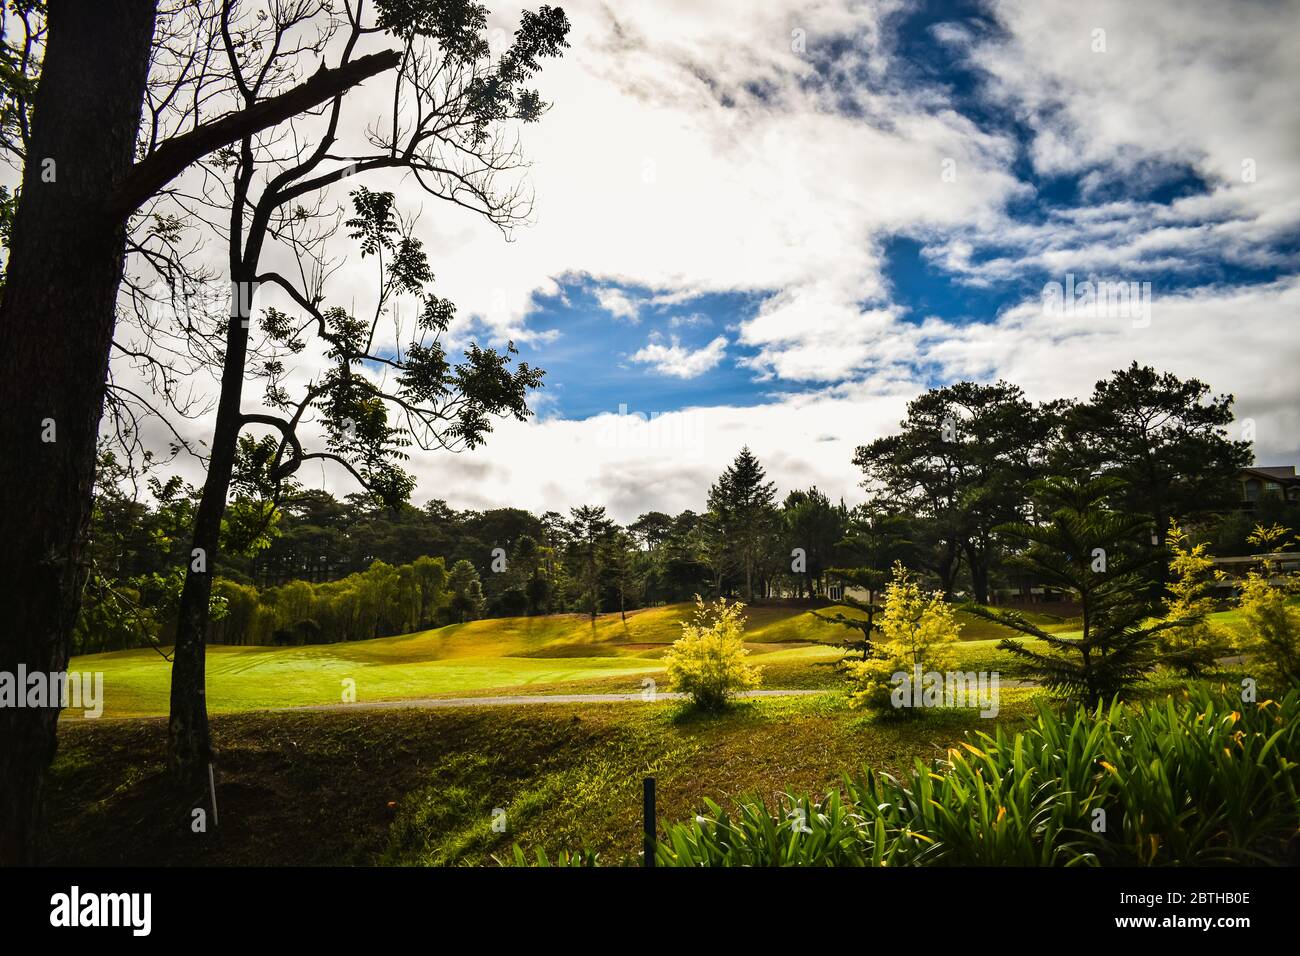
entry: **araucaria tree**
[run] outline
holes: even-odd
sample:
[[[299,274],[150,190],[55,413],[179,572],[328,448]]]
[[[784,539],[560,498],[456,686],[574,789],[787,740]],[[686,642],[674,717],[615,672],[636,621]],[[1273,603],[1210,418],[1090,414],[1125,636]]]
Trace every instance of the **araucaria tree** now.
[[[1006,638],[998,646],[1024,659],[1030,673],[1055,692],[1092,707],[1134,685],[1155,665],[1154,644],[1158,635],[1172,628],[1187,626],[1188,621],[1160,620],[1160,604],[1152,595],[1147,574],[1159,555],[1147,544],[1149,518],[1115,510],[1113,502],[1123,493],[1124,484],[1115,478],[1076,479],[1052,477],[1033,484],[1039,512],[1047,518],[1040,524],[1019,523],[1002,526],[997,530],[1025,548],[1008,560],[1025,568],[1046,587],[1071,597],[1081,606],[1081,634],[1077,637],[1048,633],[1015,612],[971,606],[972,611],[1035,638],[1048,646],[1041,652],[1016,639]]]
[[[428,195],[481,216],[504,231],[528,213],[519,184],[502,180],[522,165],[509,126],[540,119],[545,105],[527,84],[545,58],[561,54],[569,26],[562,10],[545,6],[524,14],[511,46],[494,56],[486,39],[486,8],[466,1],[379,0],[368,17],[361,2],[338,15],[322,4],[301,0],[273,5],[270,15],[223,22],[224,64],[246,109],[255,110],[312,65],[301,51],[338,52],[342,69],[365,38],[382,35],[401,47],[386,115],[372,122],[360,139],[343,134],[344,95],[340,93],[317,115],[290,124],[288,136],[247,136],[203,165],[202,191],[173,195],[179,216],[201,221],[226,239],[232,294],[230,313],[208,337],[210,351],[220,358],[220,397],[178,619],[169,729],[169,765],[181,782],[200,781],[211,750],[205,703],[205,645],[213,571],[231,490],[244,490],[273,503],[302,464],[321,459],[344,469],[377,499],[396,507],[415,485],[401,466],[412,444],[422,449],[474,448],[490,433],[492,416],[527,417],[526,395],[540,384],[541,373],[522,363],[510,368],[513,345],[501,353],[471,344],[458,364],[440,341],[455,314],[452,303],[426,290],[434,278],[413,221],[399,217],[393,193],[355,186],[346,212],[331,204],[325,190],[341,180],[386,170],[404,173]],[[329,249],[341,221],[362,260],[374,261],[378,279],[372,307],[366,315],[327,294],[327,278],[336,268]],[[297,395],[284,362],[315,347],[322,367]],[[243,388],[250,371],[264,378],[266,413],[244,411]],[[415,319],[403,325],[398,299],[415,300]],[[241,432],[258,428],[264,435],[241,454]],[[258,289],[267,297],[256,316],[251,306]],[[205,333],[186,327],[191,340]]]

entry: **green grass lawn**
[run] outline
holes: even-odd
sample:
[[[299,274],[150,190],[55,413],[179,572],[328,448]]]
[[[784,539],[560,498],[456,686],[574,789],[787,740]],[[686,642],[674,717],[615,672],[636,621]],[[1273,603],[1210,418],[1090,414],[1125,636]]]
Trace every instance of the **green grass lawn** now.
[[[842,695],[744,700],[717,717],[693,714],[678,702],[514,707],[228,714],[212,719],[221,828],[202,835],[192,833],[186,799],[169,789],[165,765],[165,720],[75,721],[63,725],[49,789],[48,863],[52,865],[339,864],[482,864],[508,854],[511,846],[597,850],[608,863],[633,862],[640,845],[641,780],[656,776],[661,822],[681,820],[702,809],[705,796],[725,803],[745,793],[765,797],[788,790],[823,793],[867,765],[898,773],[916,759],[940,758],[970,730],[1018,724],[1030,710],[1034,690],[1003,689],[999,716],[986,719],[971,711],[932,711],[912,720],[881,719],[849,710]],[[492,831],[492,812],[506,811],[506,833]]]
[[[422,697],[579,692],[636,692],[645,678],[662,679],[662,657],[694,609],[689,604],[631,611],[624,622],[618,614],[604,614],[593,621],[584,615],[488,619],[408,635],[357,642],[287,648],[210,646],[207,653],[209,711],[216,713],[341,702],[346,680],[354,681],[358,701],[396,700]],[[747,637],[756,662],[765,666],[765,686],[773,688],[835,687],[841,683],[832,666],[844,653],[831,643],[854,635],[847,628],[824,621],[800,607],[760,606],[747,609]],[[75,657],[69,669],[104,672],[106,717],[162,715],[167,712],[171,665],[153,649],[136,650]],[[1015,667],[1008,654],[993,650],[997,635],[1011,631],[961,613],[964,637],[980,636],[962,644],[962,655],[988,670]],[[1058,626],[1060,621],[1043,618],[1044,626]],[[838,607],[827,610],[856,614],[852,609]]]
[[[770,800],[779,791],[823,793],[865,766],[897,773],[916,760],[941,756],[970,730],[1019,725],[1043,690],[1002,685],[1000,714],[989,720],[967,710],[927,711],[908,721],[850,711],[844,693],[740,701],[715,718],[694,714],[679,702],[512,707],[258,713],[263,708],[339,702],[342,680],[355,679],[359,699],[637,691],[646,675],[662,680],[662,654],[677,635],[690,607],[674,606],[590,619],[580,616],[490,620],[379,640],[299,648],[211,647],[208,687],[221,811],[221,829],[200,836],[190,831],[190,796],[173,792],[165,770],[166,720],[100,721],[64,718],[50,788],[49,862],[56,864],[484,864],[518,844],[530,850],[594,849],[609,863],[634,862],[639,844],[640,780],[650,774],[658,779],[660,821],[686,819],[711,798],[724,803],[748,793]],[[844,688],[836,668],[845,651],[829,643],[849,633],[798,608],[762,607],[752,610],[748,644],[769,688]],[[104,671],[107,715],[165,715],[171,666],[151,649],[76,658],[72,669]],[[961,668],[1019,676],[1017,659],[995,646],[1008,631],[978,620],[957,647]],[[1158,696],[1179,693],[1186,679],[1160,670],[1143,692]],[[506,812],[506,833],[491,828],[495,810]],[[1042,620],[1043,625],[1067,634],[1072,622]],[[1216,615],[1231,627],[1233,614]],[[1236,685],[1234,674],[1215,677]]]
[[[639,691],[646,677],[663,682],[663,654],[678,636],[692,606],[681,604],[630,612],[625,623],[618,614],[600,615],[594,622],[584,615],[489,619],[407,635],[357,642],[287,648],[211,646],[208,650],[208,706],[211,713],[231,713],[268,708],[341,703],[346,680],[354,681],[358,701],[443,697],[569,693],[629,693]],[[838,688],[843,683],[834,666],[846,653],[832,643],[856,634],[795,606],[761,606],[748,609],[747,643],[768,688]],[[105,716],[147,716],[167,713],[171,665],[151,648],[76,657],[69,669],[104,672]],[[1001,626],[958,611],[963,626],[957,655],[963,669],[997,671],[1010,680],[1023,675],[1022,662],[996,646],[1001,637],[1017,635]],[[1036,614],[1034,621],[1051,632],[1070,634],[1077,622]],[[1237,613],[1231,610],[1212,617],[1232,627]],[[827,612],[858,613],[838,606]]]

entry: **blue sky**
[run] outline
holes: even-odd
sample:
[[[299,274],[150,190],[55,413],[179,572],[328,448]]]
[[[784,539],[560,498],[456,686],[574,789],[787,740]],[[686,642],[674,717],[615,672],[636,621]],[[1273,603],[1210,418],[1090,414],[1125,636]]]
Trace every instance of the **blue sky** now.
[[[697,352],[754,314],[763,296],[744,292],[703,294],[682,302],[656,303],[654,290],[574,276],[563,279],[554,294],[540,294],[527,317],[530,327],[556,333],[553,340],[521,345],[521,357],[547,370],[545,415],[581,419],[618,410],[620,405],[646,414],[673,411],[696,405],[753,405],[771,399],[775,384],[755,382],[755,373],[739,365],[737,361],[755,355],[756,349],[731,344],[720,361],[705,371],[685,379],[665,370],[670,365],[635,359],[647,344],[659,341],[670,349],[675,342],[689,352]],[[617,316],[600,304],[598,293],[616,291],[636,312]]]
[[[705,485],[745,442],[755,448],[782,490],[814,484],[851,501],[861,496],[852,448],[897,426],[907,401],[927,386],[963,378],[1016,381],[1035,400],[1086,396],[1095,381],[1135,359],[1234,393],[1266,464],[1300,459],[1300,348],[1294,327],[1300,294],[1300,123],[1293,96],[1300,50],[1298,3],[1152,3],[985,0],[869,3],[718,0],[664,7],[573,5],[574,53],[546,77],[555,108],[526,138],[537,217],[500,256],[488,242],[457,245],[448,268],[453,281],[481,255],[493,262],[481,283],[450,289],[479,336],[516,342],[523,358],[548,370],[536,421],[468,463],[430,465],[431,483],[472,475],[476,495],[515,494],[547,503],[598,499],[628,518],[639,509],[697,507]],[[1044,290],[1065,282],[1114,282],[1148,290],[1148,316],[1045,313]],[[606,441],[619,407],[688,424],[667,437]]]
[[[1230,391],[1260,464],[1300,463],[1300,127],[1300,0],[960,0],[661,0],[623,4],[570,0],[571,49],[537,79],[551,111],[518,134],[525,159],[518,184],[533,201],[527,223],[507,238],[472,214],[432,200],[399,179],[366,182],[395,192],[404,212],[416,211],[441,293],[459,306],[452,338],[516,344],[523,359],[548,372],[529,423],[504,422],[473,454],[414,456],[418,500],[440,496],[463,508],[514,505],[547,511],[596,502],[626,521],[645,510],[700,508],[709,482],[748,443],[783,492],[814,484],[834,497],[862,499],[853,449],[897,427],[911,398],[935,383],[1008,379],[1034,400],[1087,396],[1097,380],[1135,360]],[[1052,286],[1092,282],[1143,292],[1133,308],[1047,309]],[[374,99],[352,98],[343,126],[354,133],[384,120],[389,103],[378,87]],[[499,41],[514,31],[518,11],[495,4],[490,25]],[[662,417],[654,424],[617,416],[620,410]],[[306,382],[318,370],[307,359],[293,374]]]
[[[1175,250],[1158,242],[1126,255],[1121,268],[1099,268],[1084,255],[1077,262],[1077,279],[1149,282],[1163,296],[1185,296],[1275,284],[1297,274],[1300,229],[1276,229],[1250,247],[1195,240],[1197,233],[1240,220],[1243,211],[1216,204],[1224,177],[1208,175],[1202,155],[1158,149],[1136,150],[1131,143],[1072,163],[1045,163],[1037,152],[1047,117],[1069,109],[1069,86],[1062,83],[1040,107],[1042,115],[1009,97],[997,72],[977,51],[1016,45],[1016,24],[1007,15],[1010,4],[929,1],[882,7],[872,22],[873,46],[864,56],[860,32],[807,32],[807,69],[790,79],[759,75],[731,84],[696,71],[706,95],[722,113],[778,109],[791,87],[846,123],[889,130],[898,119],[889,114],[903,99],[910,111],[996,139],[1004,151],[1002,197],[984,211],[998,219],[992,228],[972,228],[958,221],[940,229],[926,219],[870,230],[862,271],[877,274],[876,288],[855,303],[864,310],[887,308],[897,322],[919,326],[936,319],[955,328],[994,322],[1004,313],[1038,296],[1046,283],[1065,278],[1058,263],[1027,259],[1039,237],[1063,249],[1100,238],[1141,239],[1142,225],[1165,217],[1192,238]],[[644,412],[670,412],[699,406],[749,408],[851,387],[873,369],[870,355],[815,376],[774,372],[769,348],[742,333],[761,311],[790,290],[778,286],[696,291],[689,282],[658,286],[589,270],[594,266],[575,259],[573,269],[530,295],[517,320],[529,330],[520,346],[524,358],[547,369],[547,393],[538,410],[547,418],[583,420],[624,407]],[[919,382],[932,383],[952,376],[934,375],[922,354],[912,366]],[[959,239],[970,250],[957,267],[948,257]],[[1104,39],[1117,43],[1126,39],[1122,24]],[[1075,36],[1076,46],[1096,41],[1090,30]],[[1199,216],[1186,209],[1200,199],[1208,208]],[[889,97],[864,101],[860,94],[868,89]],[[1093,222],[1094,228],[1071,229],[1075,219]]]

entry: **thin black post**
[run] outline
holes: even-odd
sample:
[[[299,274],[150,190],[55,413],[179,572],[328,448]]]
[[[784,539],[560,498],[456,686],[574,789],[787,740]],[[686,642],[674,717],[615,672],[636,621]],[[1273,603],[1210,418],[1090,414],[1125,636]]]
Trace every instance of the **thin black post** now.
[[[648,777],[643,780],[643,829],[644,839],[643,866],[653,868],[655,864],[656,830],[655,789],[655,778]]]

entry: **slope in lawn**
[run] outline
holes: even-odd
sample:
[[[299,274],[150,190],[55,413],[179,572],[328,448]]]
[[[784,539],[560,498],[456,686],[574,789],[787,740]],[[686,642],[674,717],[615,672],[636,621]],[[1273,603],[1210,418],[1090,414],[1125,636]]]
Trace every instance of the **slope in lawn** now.
[[[357,642],[287,648],[211,646],[208,652],[208,707],[215,713],[342,702],[345,689],[355,687],[356,700],[385,700],[494,693],[592,690],[629,692],[639,690],[642,677],[664,670],[660,660],[694,610],[691,604],[680,604],[617,615],[562,615],[481,620],[407,635]],[[769,665],[766,687],[835,686],[831,665],[843,655],[833,644],[854,635],[847,628],[824,621],[800,606],[758,606],[747,609],[749,646],[757,661]],[[167,712],[171,665],[151,648],[76,657],[70,669],[105,673],[105,713],[110,716],[160,715]],[[963,637],[995,637],[986,629],[1006,630],[963,614]],[[858,614],[850,608],[835,607],[822,613]]]

